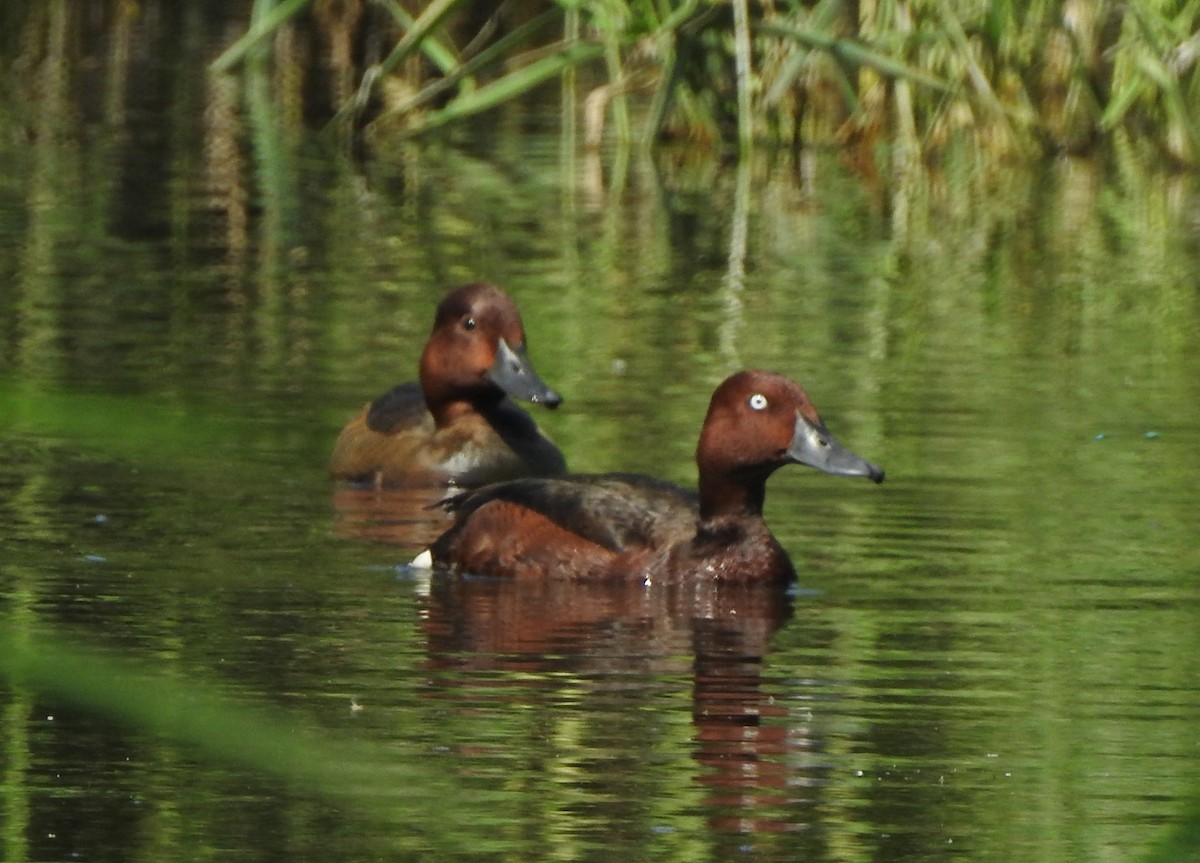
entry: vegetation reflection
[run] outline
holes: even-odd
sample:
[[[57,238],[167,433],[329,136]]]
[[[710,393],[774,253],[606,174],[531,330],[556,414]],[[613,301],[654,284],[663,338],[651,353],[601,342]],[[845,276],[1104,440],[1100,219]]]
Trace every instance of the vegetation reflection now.
[[[1197,388],[1196,177],[1172,169],[1195,160],[1195,3],[1032,3],[592,4],[540,7],[469,47],[482,24],[465,3],[430,4],[407,20],[394,3],[84,3],[7,1],[0,12],[0,282],[0,474],[4,846],[13,859],[55,856],[30,828],[48,807],[36,764],[47,750],[43,703],[81,704],[137,739],[147,783],[163,800],[140,852],[159,857],[237,822],[300,842],[298,824],[328,825],[324,796],[382,826],[366,850],[511,855],[553,847],[567,860],[612,847],[627,859],[734,857],[752,825],[821,828],[762,839],[759,850],[783,860],[798,841],[818,860],[948,854],[928,815],[937,812],[997,860],[1015,843],[1061,860],[1139,847],[1195,783],[1178,742],[1194,740],[1194,606]],[[402,560],[401,549],[331,540],[326,458],[336,429],[369,395],[413,372],[435,298],[448,286],[483,276],[521,293],[539,364],[577,407],[545,421],[578,470],[637,469],[692,483],[694,434],[711,386],[736,365],[771,365],[810,374],[814,396],[856,442],[908,478],[879,502],[799,480],[771,492],[781,539],[804,555],[806,589],[838,586],[791,626],[717,633],[742,659],[697,651],[696,621],[575,609],[531,647],[497,642],[486,603],[531,601],[488,584],[416,586],[368,567]],[[349,104],[364,127],[366,152],[312,133]],[[997,805],[989,754],[1032,751]],[[606,627],[639,650],[588,655],[582,630]],[[348,730],[328,717],[351,715],[349,680],[376,693]],[[755,151],[730,167],[691,140],[731,151],[750,135]],[[1193,834],[1181,827],[1152,860],[1191,850]],[[692,715],[733,692],[724,724]],[[1044,814],[1043,833],[1012,837],[1011,823]],[[1063,157],[1021,165],[995,155],[1048,151]],[[902,770],[944,765],[950,786]],[[777,794],[781,773],[817,789]],[[222,71],[197,75],[233,44]],[[89,753],[99,771],[125,755]],[[563,91],[541,85],[574,69]],[[622,678],[633,652],[646,666]]]

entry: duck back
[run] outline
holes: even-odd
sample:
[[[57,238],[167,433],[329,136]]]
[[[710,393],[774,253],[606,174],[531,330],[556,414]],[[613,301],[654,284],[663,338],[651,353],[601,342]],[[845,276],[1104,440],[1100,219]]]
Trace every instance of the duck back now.
[[[647,563],[663,549],[694,535],[700,506],[696,495],[670,483],[637,474],[611,473],[538,479],[530,478],[491,485],[447,499],[443,504],[456,515],[456,523],[430,548],[435,560],[455,561],[455,568],[476,574],[557,575],[570,577],[612,575]]]

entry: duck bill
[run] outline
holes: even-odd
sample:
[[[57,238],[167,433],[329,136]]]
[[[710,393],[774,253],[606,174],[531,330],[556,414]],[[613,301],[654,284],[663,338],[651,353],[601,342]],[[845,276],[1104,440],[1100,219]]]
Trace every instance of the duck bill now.
[[[876,483],[882,483],[885,473],[883,469],[842,446],[829,433],[822,422],[812,423],[798,413],[792,441],[787,450],[788,461],[806,465],[831,474],[843,476],[864,476]]]
[[[513,350],[502,337],[498,342],[496,359],[485,377],[511,397],[552,408],[558,407],[562,400],[561,396],[544,383],[533,368],[523,349]]]

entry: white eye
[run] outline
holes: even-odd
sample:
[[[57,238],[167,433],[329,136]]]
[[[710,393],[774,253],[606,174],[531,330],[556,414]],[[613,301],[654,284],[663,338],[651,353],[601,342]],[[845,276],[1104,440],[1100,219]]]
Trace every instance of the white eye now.
[[[755,393],[748,399],[748,403],[751,408],[756,411],[760,411],[767,407],[768,402],[766,397],[760,393]]]

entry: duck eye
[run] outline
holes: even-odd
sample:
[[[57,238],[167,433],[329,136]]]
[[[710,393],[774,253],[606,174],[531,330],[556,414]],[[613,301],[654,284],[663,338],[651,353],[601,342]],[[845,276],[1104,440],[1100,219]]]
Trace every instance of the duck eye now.
[[[468,317],[464,319],[463,324],[464,329],[469,330],[474,330],[477,325],[475,319],[472,317]]]
[[[755,393],[748,399],[748,403],[751,408],[756,411],[761,411],[767,407],[768,402],[765,396],[760,393]]]

